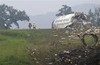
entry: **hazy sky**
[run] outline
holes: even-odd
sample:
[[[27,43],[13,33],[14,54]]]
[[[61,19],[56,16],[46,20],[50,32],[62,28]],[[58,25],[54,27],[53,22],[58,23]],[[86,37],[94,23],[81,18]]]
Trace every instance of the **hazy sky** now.
[[[75,5],[88,3],[95,4],[99,4],[100,2],[100,0],[0,0],[0,4],[4,4],[12,6],[17,9],[21,10],[25,10],[28,15],[33,15],[44,14],[48,12],[51,12],[56,11],[60,8],[61,8],[62,5],[66,4],[70,6],[75,6]]]

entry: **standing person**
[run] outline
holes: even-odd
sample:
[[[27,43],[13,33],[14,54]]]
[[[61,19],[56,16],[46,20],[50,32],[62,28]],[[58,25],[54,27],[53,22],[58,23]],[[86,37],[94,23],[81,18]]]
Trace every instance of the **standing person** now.
[[[36,26],[34,22],[33,25],[33,29],[36,29]]]
[[[30,22],[28,26],[29,28],[30,30],[32,26],[32,25]]]

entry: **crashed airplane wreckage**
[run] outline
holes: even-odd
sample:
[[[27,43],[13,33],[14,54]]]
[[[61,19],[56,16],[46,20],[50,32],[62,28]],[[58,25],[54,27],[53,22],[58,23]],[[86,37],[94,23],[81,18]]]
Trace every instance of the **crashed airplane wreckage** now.
[[[77,27],[76,23],[78,23],[78,27],[81,26],[88,25],[86,24],[91,24],[91,22],[87,22],[87,18],[86,14],[82,13],[72,13],[67,15],[61,16],[60,16],[53,21],[52,23],[52,27],[53,29],[57,29],[66,28],[74,25],[74,23]]]

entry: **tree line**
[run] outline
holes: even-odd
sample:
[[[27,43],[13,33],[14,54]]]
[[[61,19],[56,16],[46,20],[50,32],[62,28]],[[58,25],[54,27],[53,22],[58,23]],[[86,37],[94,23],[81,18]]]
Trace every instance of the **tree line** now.
[[[94,26],[100,26],[100,7],[98,7],[94,9],[94,13],[92,9],[89,10],[88,15],[88,19],[92,22]]]
[[[18,29],[19,27],[18,21],[26,21],[24,20],[29,21],[30,19],[28,15],[27,15],[25,11],[18,10],[12,7],[13,6],[8,6],[4,4],[0,5],[0,29],[10,29],[11,25],[11,24],[15,24],[17,27]],[[92,9],[89,10],[87,15],[87,19],[92,22],[94,26],[100,26],[100,7],[96,7],[98,8],[94,8],[94,12]],[[66,5],[62,5],[62,6],[63,7],[58,10],[59,12],[55,15],[57,16],[61,16],[73,13],[75,12],[73,12],[71,7]]]

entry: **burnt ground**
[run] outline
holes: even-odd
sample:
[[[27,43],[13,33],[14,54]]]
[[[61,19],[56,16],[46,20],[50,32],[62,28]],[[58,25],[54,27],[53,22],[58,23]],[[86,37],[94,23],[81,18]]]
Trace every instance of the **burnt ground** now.
[[[72,50],[68,52],[69,51],[65,52],[62,52],[58,54],[59,58],[58,64],[65,65],[100,65],[100,47],[91,48],[87,47],[89,48],[79,48]]]
[[[98,37],[94,34],[92,34],[93,37],[95,41],[94,40],[94,47],[88,46],[85,42],[84,36],[87,34],[84,34],[82,38],[81,39],[81,40],[85,46],[84,48],[77,48],[73,50],[69,51],[63,51],[58,54],[58,60],[59,58],[58,62],[61,62],[58,64],[65,65],[100,65],[100,46],[95,46],[96,43],[97,45],[98,41]],[[91,35],[90,33],[89,35]]]

